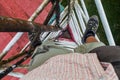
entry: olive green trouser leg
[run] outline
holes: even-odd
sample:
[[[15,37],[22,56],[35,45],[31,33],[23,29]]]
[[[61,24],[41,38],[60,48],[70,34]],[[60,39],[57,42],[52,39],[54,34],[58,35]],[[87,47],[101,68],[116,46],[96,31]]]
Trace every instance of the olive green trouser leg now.
[[[54,56],[59,55],[65,54],[72,53],[72,51],[68,50],[63,47],[56,46],[54,42],[50,41],[46,41],[48,42],[43,43],[41,46],[37,47],[32,58],[31,62],[30,63],[29,70],[31,70],[39,66],[49,59]]]
[[[96,48],[101,46],[105,46],[106,45],[102,42],[91,42],[93,43],[88,43],[81,45],[74,49],[75,52],[78,53],[88,53],[92,50]]]

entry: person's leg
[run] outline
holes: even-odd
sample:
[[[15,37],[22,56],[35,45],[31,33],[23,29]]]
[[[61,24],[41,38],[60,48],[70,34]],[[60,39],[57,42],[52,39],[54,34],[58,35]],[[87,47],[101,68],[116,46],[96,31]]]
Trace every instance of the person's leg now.
[[[87,43],[98,42],[98,40],[94,37],[96,36],[90,36],[86,39],[85,43]]]
[[[118,75],[118,76],[120,80],[120,46],[101,46],[103,47],[99,47],[94,49],[89,52],[90,53],[96,53],[98,57],[98,59],[102,62],[107,62],[112,63],[113,66],[115,70],[117,75]]]
[[[97,16],[95,15],[91,17],[90,18],[86,26],[86,29],[84,33],[82,38],[82,42],[83,44],[86,43],[87,40],[89,42],[90,39],[90,42],[94,42],[95,41],[96,42],[97,41],[94,36],[95,36],[97,30],[99,25],[99,21]],[[92,40],[91,41],[91,39],[92,39]]]
[[[115,71],[118,76],[119,80],[120,78],[120,60],[118,61],[112,62],[113,68],[114,66]],[[120,55],[119,54],[119,56],[120,56]]]
[[[87,49],[89,53],[96,53],[98,57],[101,62],[107,62],[112,63],[113,66],[115,70],[117,75],[118,75],[118,76],[120,80],[120,47],[118,46],[114,47],[116,46],[104,46],[103,44],[103,47],[101,43],[101,46],[97,46],[93,48],[93,51],[92,48],[91,49],[91,51],[89,51],[90,49],[88,48],[92,47],[98,44],[100,45],[100,44],[97,40],[94,35],[96,35],[94,33],[98,30],[93,31],[95,30],[91,31],[93,29],[91,28],[92,29],[88,28],[90,29],[85,31],[83,40],[85,40],[82,42],[87,43],[84,45],[88,46],[85,48]]]
[[[82,40],[83,44],[83,45],[78,46],[75,50],[75,52],[82,53],[87,53],[93,49],[97,47],[104,46],[105,46],[105,44],[101,42],[97,42],[99,41],[95,38],[95,34],[98,28],[99,20],[98,22],[98,17],[94,15],[95,16],[90,17],[90,18],[87,24],[85,32],[84,32]]]
[[[71,53],[73,52],[64,48],[66,47],[61,47],[57,45],[55,45],[55,42],[53,40],[49,40],[45,42],[40,46],[38,46],[34,52],[34,53],[31,60],[29,67],[29,70],[31,70],[41,65],[46,61],[52,57],[55,56],[65,54]]]

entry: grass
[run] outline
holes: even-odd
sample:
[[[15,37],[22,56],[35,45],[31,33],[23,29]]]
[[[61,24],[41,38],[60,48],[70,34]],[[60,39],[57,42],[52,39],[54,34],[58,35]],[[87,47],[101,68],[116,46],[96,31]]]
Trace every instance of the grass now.
[[[114,0],[116,1],[112,0],[102,0],[102,2],[107,18],[110,25],[111,30],[113,34],[113,36],[117,45],[120,45],[120,15],[119,17],[120,13],[120,0]],[[90,15],[97,14],[96,6],[94,5],[94,1],[92,0],[86,0],[86,4],[89,12],[90,12]],[[98,32],[98,36],[99,35],[101,40],[107,44],[106,37],[104,33],[103,35],[104,29],[103,31],[102,26],[100,23],[100,28]]]
[[[120,0],[101,0],[106,14],[110,27],[113,34],[113,36],[117,45],[120,45]],[[94,0],[85,0],[85,2],[87,6],[88,11],[90,16],[96,14],[94,15],[98,15],[98,13],[95,5]],[[100,40],[107,44],[108,44],[107,39],[106,37],[101,23],[100,24],[97,35],[99,36]],[[63,4],[66,5],[66,0],[63,0]]]

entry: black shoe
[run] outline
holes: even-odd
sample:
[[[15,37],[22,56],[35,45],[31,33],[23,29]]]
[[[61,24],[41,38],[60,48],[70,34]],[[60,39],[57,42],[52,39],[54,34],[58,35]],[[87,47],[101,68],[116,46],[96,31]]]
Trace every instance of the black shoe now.
[[[95,15],[94,15],[91,17],[90,18],[87,24],[86,29],[83,35],[82,42],[82,43],[86,43],[85,42],[87,38],[87,37],[91,36],[95,36],[95,34],[98,28],[99,22],[98,17]]]

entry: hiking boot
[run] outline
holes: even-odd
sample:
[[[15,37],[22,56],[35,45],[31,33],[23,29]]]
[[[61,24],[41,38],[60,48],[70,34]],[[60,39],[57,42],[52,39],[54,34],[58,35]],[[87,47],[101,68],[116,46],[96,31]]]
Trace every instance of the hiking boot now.
[[[85,43],[87,38],[90,36],[95,36],[95,34],[98,28],[99,22],[98,17],[95,15],[94,15],[91,17],[90,18],[88,21],[87,26],[86,24],[86,29],[83,35],[82,42],[83,43]]]

